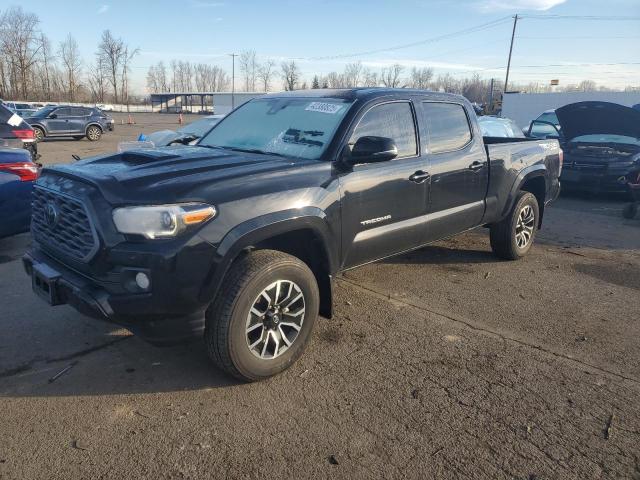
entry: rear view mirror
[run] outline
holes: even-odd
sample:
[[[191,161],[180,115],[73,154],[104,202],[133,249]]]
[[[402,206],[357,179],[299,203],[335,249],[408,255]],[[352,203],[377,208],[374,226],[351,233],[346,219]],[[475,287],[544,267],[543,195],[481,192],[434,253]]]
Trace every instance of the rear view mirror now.
[[[363,136],[358,139],[351,150],[351,154],[350,163],[354,164],[361,163],[371,163],[387,161],[397,157],[398,153],[397,147],[393,139],[385,137],[371,136]]]
[[[55,119],[57,118],[57,114],[55,113],[53,113],[49,115],[48,118],[51,119]]]

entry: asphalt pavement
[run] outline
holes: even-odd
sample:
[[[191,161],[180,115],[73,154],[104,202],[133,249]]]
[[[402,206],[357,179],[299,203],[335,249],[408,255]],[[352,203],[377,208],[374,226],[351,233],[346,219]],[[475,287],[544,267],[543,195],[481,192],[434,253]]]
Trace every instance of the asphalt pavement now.
[[[27,233],[0,242],[0,479],[139,478],[341,478],[640,479],[640,304],[640,220],[621,219],[622,202],[599,198],[563,197],[546,212],[545,226],[529,256],[518,262],[502,262],[491,255],[486,231],[478,230],[407,254],[347,272],[336,281],[335,318],[318,321],[309,349],[299,362],[282,375],[256,384],[241,384],[213,368],[200,342],[168,348],[152,347],[120,328],[82,316],[67,306],[51,308],[33,294],[19,259],[30,240]],[[55,163],[67,150],[89,142],[55,142],[41,148],[46,163]]]

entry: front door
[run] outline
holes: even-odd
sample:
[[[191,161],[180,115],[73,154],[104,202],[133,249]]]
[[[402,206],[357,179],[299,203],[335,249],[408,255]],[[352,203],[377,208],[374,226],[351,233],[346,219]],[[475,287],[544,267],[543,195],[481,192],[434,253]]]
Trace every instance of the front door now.
[[[426,212],[428,197],[428,181],[426,159],[420,157],[415,115],[413,104],[409,100],[380,103],[366,110],[357,123],[348,142],[350,149],[361,136],[377,136],[392,138],[398,147],[398,156],[391,161],[354,165],[353,170],[340,177],[342,216],[342,238],[343,268],[349,268],[415,247],[420,244],[421,230],[421,218]]]
[[[431,196],[426,230],[425,243],[455,234],[479,225],[484,215],[486,194],[488,185],[488,162],[482,138],[471,126],[466,109],[462,104],[441,102],[422,102],[423,122],[428,131],[423,143],[428,151],[431,177]]]
[[[49,134],[55,135],[59,135],[68,133],[69,129],[69,119],[71,115],[71,107],[63,107],[59,108],[52,112],[56,118],[47,118],[46,123],[47,129]]]

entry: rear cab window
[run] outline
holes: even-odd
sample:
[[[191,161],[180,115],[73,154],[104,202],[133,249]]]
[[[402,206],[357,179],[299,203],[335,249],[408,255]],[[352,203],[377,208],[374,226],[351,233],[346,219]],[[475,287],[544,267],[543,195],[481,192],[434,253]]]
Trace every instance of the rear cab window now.
[[[417,156],[417,140],[413,109],[409,101],[394,101],[394,102],[379,104],[372,107],[363,115],[353,132],[348,144],[351,149],[358,139],[364,136],[376,136],[390,138],[395,142],[399,153],[396,159]]]
[[[428,152],[433,154],[456,151],[462,149],[472,142],[472,130],[465,109],[462,105],[454,103],[434,102],[423,102],[423,114],[428,133]]]

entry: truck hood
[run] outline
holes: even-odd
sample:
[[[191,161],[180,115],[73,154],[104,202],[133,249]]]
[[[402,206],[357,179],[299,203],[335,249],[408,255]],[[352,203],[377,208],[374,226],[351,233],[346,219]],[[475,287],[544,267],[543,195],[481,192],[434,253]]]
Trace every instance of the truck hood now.
[[[588,101],[570,104],[555,110],[564,138],[569,141],[578,136],[597,134],[612,134],[640,138],[640,111],[621,105],[607,102],[595,101]]]
[[[43,175],[56,174],[80,180],[95,186],[100,190],[107,201],[113,205],[125,203],[166,203],[170,199],[174,201],[203,200],[204,191],[215,185],[234,183],[236,178],[243,183],[251,182],[255,176],[268,177],[313,161],[297,160],[275,156],[231,151],[201,147],[181,146],[150,149],[131,150],[119,153],[85,159],[72,164],[58,165],[44,170]],[[260,181],[253,184],[259,189]]]

